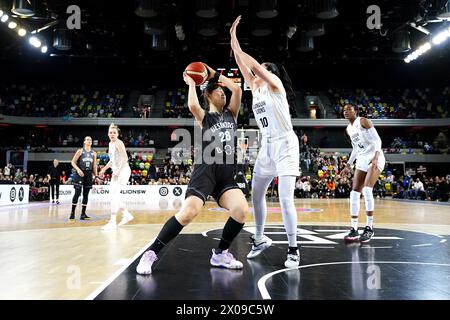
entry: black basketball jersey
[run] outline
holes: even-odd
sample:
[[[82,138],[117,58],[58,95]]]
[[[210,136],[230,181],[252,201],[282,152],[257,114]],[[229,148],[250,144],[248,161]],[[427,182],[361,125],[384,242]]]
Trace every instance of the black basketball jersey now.
[[[81,170],[86,171],[92,171],[93,169],[94,155],[94,151],[92,150],[88,152],[83,147],[82,152],[82,153],[78,160],[77,165]]]
[[[215,112],[206,112],[202,124],[202,132],[203,140],[202,144],[203,156],[210,155],[217,157],[222,157],[224,163],[229,163],[230,160],[234,162],[235,150],[237,131],[237,125],[232,113],[230,110],[226,109],[221,113]]]

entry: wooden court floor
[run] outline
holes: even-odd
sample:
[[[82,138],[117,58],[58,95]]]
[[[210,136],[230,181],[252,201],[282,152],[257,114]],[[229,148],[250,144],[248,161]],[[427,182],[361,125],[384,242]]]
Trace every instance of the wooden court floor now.
[[[93,202],[89,204],[87,213],[92,217],[92,221],[79,221],[69,224],[70,203],[52,204],[46,202],[12,207],[0,207],[0,299],[92,299],[111,281],[139,256],[157,234],[164,222],[176,212],[175,210],[149,210],[139,203],[127,203],[128,207],[135,217],[133,221],[115,231],[104,232],[99,228],[109,219],[109,203],[101,202]],[[376,200],[375,227],[391,229],[415,231],[443,235],[450,235],[450,205],[416,201],[407,202],[390,200]],[[349,226],[348,200],[297,199],[296,203],[299,225]],[[199,234],[209,230],[221,228],[228,217],[227,213],[222,210],[213,202],[208,202],[193,224],[185,228],[182,233]],[[282,223],[280,209],[278,203],[268,202],[268,224],[277,225]],[[248,226],[253,224],[252,214],[248,214]],[[365,223],[365,216],[360,214],[360,227]],[[362,200],[361,209],[365,208]]]

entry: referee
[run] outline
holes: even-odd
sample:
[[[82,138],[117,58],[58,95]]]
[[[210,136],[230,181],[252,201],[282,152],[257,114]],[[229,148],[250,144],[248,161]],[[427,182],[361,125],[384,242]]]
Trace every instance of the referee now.
[[[51,192],[51,197],[52,203],[55,203],[55,190],[56,192],[56,204],[59,204],[59,192],[60,178],[61,172],[59,164],[59,160],[55,159],[54,158],[53,163],[49,168],[48,171],[48,175]]]

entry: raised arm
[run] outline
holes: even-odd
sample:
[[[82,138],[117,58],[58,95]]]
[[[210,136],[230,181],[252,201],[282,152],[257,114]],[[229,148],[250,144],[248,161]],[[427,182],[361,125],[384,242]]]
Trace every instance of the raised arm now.
[[[203,121],[204,115],[205,117],[205,112],[201,106],[200,105],[197,94],[195,81],[189,76],[185,73],[183,73],[183,78],[185,82],[189,87],[188,94],[188,106],[190,111],[193,115],[198,123],[201,125]]]
[[[232,46],[235,57],[237,57],[243,65],[246,65],[255,75],[259,77],[263,80],[268,83],[272,90],[277,91],[283,92],[284,90],[281,80],[275,75],[270,72],[259,63],[252,57],[243,51],[240,46],[236,33],[238,24],[239,24],[241,17],[240,15],[235,21],[230,31],[232,40]]]
[[[236,27],[237,25],[235,21],[232,26],[230,30],[231,38],[231,47],[233,51],[235,60],[245,80],[249,85],[252,91],[253,91],[255,78],[256,78],[249,67],[245,64],[244,63],[236,52],[242,51],[238,40],[236,36]]]

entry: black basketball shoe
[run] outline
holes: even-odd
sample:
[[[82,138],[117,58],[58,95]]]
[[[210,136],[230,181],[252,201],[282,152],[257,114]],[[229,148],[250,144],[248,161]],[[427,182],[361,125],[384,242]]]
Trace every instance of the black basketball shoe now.
[[[360,238],[358,231],[353,228],[352,227],[350,231],[344,238],[344,240],[347,242],[351,242],[358,241]]]
[[[372,237],[373,237],[374,233],[373,229],[368,226],[366,226],[363,232],[359,238],[359,241],[362,242],[369,242]]]
[[[90,220],[91,218],[84,213],[82,213],[80,217],[80,220]]]
[[[75,222],[75,214],[73,213],[71,213],[69,218],[69,222]]]

